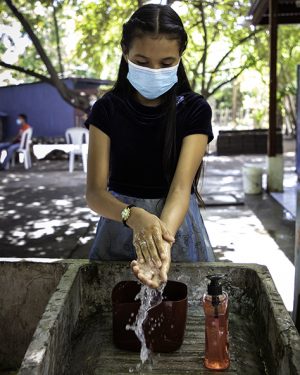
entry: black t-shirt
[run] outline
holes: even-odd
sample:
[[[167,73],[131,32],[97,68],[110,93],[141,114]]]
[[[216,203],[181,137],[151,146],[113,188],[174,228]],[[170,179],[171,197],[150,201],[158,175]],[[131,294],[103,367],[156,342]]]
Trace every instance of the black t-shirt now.
[[[110,137],[111,144],[110,159],[110,172],[108,188],[125,195],[142,198],[160,198],[167,195],[169,187],[164,176],[163,165],[164,129],[164,114],[165,110],[163,104],[153,107],[146,106],[138,102],[132,97],[124,99],[110,92],[109,92],[95,102],[85,123],[87,128],[91,124],[100,129]],[[202,95],[192,92],[187,92],[177,97],[176,127],[177,149],[179,154],[183,137],[193,134],[207,134],[209,142],[214,138],[211,123],[212,112],[210,106]]]

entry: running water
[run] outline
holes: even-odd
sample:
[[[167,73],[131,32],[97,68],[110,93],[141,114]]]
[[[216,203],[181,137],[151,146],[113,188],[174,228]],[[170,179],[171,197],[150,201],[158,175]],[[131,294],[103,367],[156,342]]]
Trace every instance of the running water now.
[[[166,283],[163,283],[159,288],[153,289],[145,285],[141,285],[141,291],[136,295],[135,300],[140,300],[141,304],[134,323],[131,325],[126,325],[126,330],[133,330],[141,343],[141,348],[140,357],[142,365],[150,358],[151,350],[147,348],[146,343],[143,325],[147,317],[150,310],[154,307],[161,303],[163,298],[163,293]]]

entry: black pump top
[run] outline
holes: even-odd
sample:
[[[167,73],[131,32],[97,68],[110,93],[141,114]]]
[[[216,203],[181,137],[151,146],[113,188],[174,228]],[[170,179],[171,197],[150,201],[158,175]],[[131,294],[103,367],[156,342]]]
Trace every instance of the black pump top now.
[[[209,275],[206,277],[210,280],[210,284],[208,284],[207,291],[208,295],[216,296],[222,294],[222,285],[220,284],[220,280],[226,275],[217,274],[215,275]]]

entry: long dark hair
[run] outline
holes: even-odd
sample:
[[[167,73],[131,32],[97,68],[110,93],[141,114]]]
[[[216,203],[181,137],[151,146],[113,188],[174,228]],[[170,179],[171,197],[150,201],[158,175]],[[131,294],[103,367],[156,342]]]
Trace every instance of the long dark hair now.
[[[180,57],[186,49],[188,38],[182,22],[178,14],[169,5],[148,4],[137,9],[123,26],[123,30],[121,42],[121,46],[124,53],[128,53],[134,38],[149,35],[155,35],[164,34],[170,39],[174,39],[178,40]],[[192,91],[190,84],[188,80],[182,60],[180,60],[177,74],[178,78],[178,82],[173,87],[160,97],[162,103],[166,109],[165,116],[165,133],[163,159],[163,166],[167,182],[170,184],[174,175],[178,159],[178,150],[176,150],[176,96],[186,92]],[[112,90],[115,94],[124,97],[132,95],[135,90],[130,84],[127,79],[128,65],[122,54],[117,80]],[[197,189],[203,163],[202,162],[195,176],[193,183],[194,190],[199,203],[204,207],[204,203]]]

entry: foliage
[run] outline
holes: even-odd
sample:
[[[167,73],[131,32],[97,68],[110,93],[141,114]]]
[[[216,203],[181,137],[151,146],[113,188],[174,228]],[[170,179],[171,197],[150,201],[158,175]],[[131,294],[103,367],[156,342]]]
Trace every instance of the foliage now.
[[[96,2],[83,2],[78,9],[76,23],[76,29],[80,36],[80,41],[77,45],[75,58],[76,56],[87,64],[87,70],[88,74],[100,77],[103,71],[109,78],[115,78],[118,64],[121,55],[120,40],[122,29],[122,25],[130,16],[137,7],[139,3],[128,0],[118,0],[113,2],[109,2],[105,0],[101,0]]]
[[[9,10],[8,14],[12,15],[21,24],[24,31],[30,39],[34,48],[36,54],[33,58],[29,54],[25,55],[32,58],[33,69],[29,67],[20,66],[10,61],[8,62],[0,60],[0,66],[37,78],[54,86],[66,102],[75,107],[84,110],[88,109],[89,105],[89,98],[87,94],[82,95],[74,90],[69,88],[59,77],[59,73],[63,74],[63,68],[60,39],[60,29],[58,19],[58,12],[64,3],[57,0],[42,0],[31,3],[25,3],[21,0],[17,4],[12,0],[3,0]],[[39,29],[41,23],[43,27],[47,23],[49,8],[52,12],[52,22],[53,28],[46,29],[47,34],[49,41],[49,48],[47,48],[47,38],[43,39],[43,34],[44,28]],[[9,52],[14,46],[14,40],[11,36],[5,39],[10,42],[5,44]],[[52,55],[53,47],[53,29],[54,29],[56,56],[57,63],[55,67],[55,61]],[[43,68],[46,68],[46,73],[38,71],[35,62],[43,62]],[[13,22],[9,30],[13,32]],[[1,40],[7,36],[2,33]],[[23,6],[28,10],[26,14],[23,8]],[[40,14],[42,21],[40,22]],[[11,42],[11,46],[7,45]],[[32,19],[33,14],[34,20]]]
[[[189,37],[189,45],[183,60],[185,64],[193,87],[207,97],[211,95],[221,87],[237,76],[245,69],[254,64],[254,56],[250,54],[241,56],[241,45],[249,40],[253,33],[251,29],[240,24],[249,10],[249,5],[243,2],[227,0],[222,2],[196,1],[175,1],[173,6],[182,18]],[[104,71],[111,79],[115,79],[121,54],[120,41],[123,24],[138,5],[127,0],[119,0],[115,2],[107,2],[102,0],[97,2],[86,2],[79,10],[77,21],[77,29],[81,35],[80,42],[77,46],[76,55],[87,63],[89,73],[93,73],[99,76]],[[228,47],[221,56],[216,56],[216,49],[220,49],[220,45]],[[238,53],[240,56],[237,60]]]
[[[254,64],[255,60],[255,56],[247,53],[247,49],[251,43],[251,39],[255,33],[248,25],[243,25],[250,5],[245,2],[226,0],[221,2],[211,1],[194,1],[188,0],[180,2],[181,8],[186,8],[182,18],[186,27],[189,37],[189,46],[185,58],[193,87],[207,97],[213,94],[223,86],[235,79],[246,69]]]
[[[282,124],[278,124],[279,126],[283,125],[288,133],[296,134],[296,101],[297,79],[297,66],[300,60],[300,48],[299,44],[300,36],[300,25],[279,25],[278,30],[277,77],[277,85],[278,119],[282,118]],[[268,26],[263,26],[264,32],[259,34],[259,37],[253,38],[254,46],[249,52],[257,55],[253,69],[260,73],[260,77],[262,84],[260,89],[264,91],[266,99],[266,106],[262,108],[256,108],[257,114],[254,115],[256,121],[262,120],[266,121],[268,114],[269,77],[269,33]],[[254,89],[252,94],[259,97],[261,93]],[[257,102],[262,105],[261,98]]]
[[[55,35],[53,22],[53,9],[50,0],[46,0],[29,2],[25,0],[18,0],[13,2],[28,21],[33,30],[39,38],[49,58],[58,71],[58,59],[56,49]],[[30,44],[26,49],[24,54],[21,54],[17,62],[19,66],[30,67],[34,70],[42,74],[47,74],[47,70],[40,57],[32,44]],[[14,27],[15,18],[11,13],[7,6],[2,2],[0,12],[0,23]],[[63,26],[64,22],[68,19],[68,14],[62,11],[62,2],[56,2],[56,6],[59,12],[60,28],[60,32],[64,37],[67,33]],[[24,77],[24,74],[18,72],[14,72],[13,77],[20,80],[24,80],[28,83],[28,78],[32,81],[32,77]],[[3,42],[0,45],[3,53],[9,48],[13,48],[14,46],[13,30],[10,38],[11,44],[4,50]],[[3,33],[1,38],[4,38]]]
[[[202,93],[206,98],[213,96],[218,106],[231,105],[232,95],[232,83],[238,78],[247,79],[246,74],[255,68],[260,74],[266,97],[268,96],[269,56],[269,37],[267,25],[254,28],[245,19],[250,5],[248,1],[230,0],[181,0],[169,2],[182,18],[189,37],[188,47],[183,57],[189,78],[195,91]],[[118,0],[114,1],[98,0],[41,0],[30,2],[23,0],[14,0],[17,9],[26,18],[44,49],[57,74],[61,76],[61,69],[68,76],[94,77],[115,80],[121,55],[120,41],[123,24],[137,7],[146,2],[142,0]],[[279,105],[284,121],[287,118],[295,131],[295,121],[296,67],[300,60],[300,25],[279,25],[278,58],[278,97]],[[15,27],[17,21],[3,0],[0,4],[0,52],[1,56],[17,47],[14,33],[6,34],[4,27]],[[14,64],[19,67],[27,68],[49,78],[49,71],[33,44],[29,42],[24,53],[20,53]],[[29,82],[37,78],[12,69],[12,77],[20,82]],[[261,119],[267,114],[266,108],[259,108],[253,116],[256,120]],[[250,95],[259,97],[260,93],[253,89],[251,93],[240,93],[239,101]],[[59,41],[55,30],[54,9],[58,25]],[[20,27],[20,34],[24,36],[26,31]],[[60,48],[62,64],[58,61]]]
[[[278,67],[278,85],[279,107],[284,122],[287,128],[286,131],[296,134],[296,102],[297,80],[297,67],[300,63],[300,47],[299,43],[300,37],[300,25],[281,25],[279,28],[279,39],[278,44],[279,44]],[[288,130],[289,124],[291,128]]]

